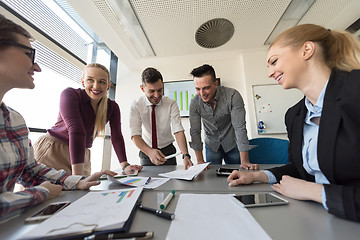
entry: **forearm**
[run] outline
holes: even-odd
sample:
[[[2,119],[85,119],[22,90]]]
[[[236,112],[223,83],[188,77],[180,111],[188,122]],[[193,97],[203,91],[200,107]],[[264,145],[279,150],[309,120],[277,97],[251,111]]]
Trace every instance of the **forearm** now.
[[[179,131],[181,132],[178,132],[174,134],[176,139],[176,141],[179,147],[182,154],[188,154],[188,149],[186,141],[186,137],[185,136],[184,131]]]
[[[15,193],[9,192],[5,192],[0,194],[0,223],[7,221],[14,217],[19,215],[24,212],[26,208],[33,206],[45,200],[49,194],[47,189],[43,187],[37,186],[38,187],[29,188],[23,191]]]
[[[72,164],[72,175],[83,175],[84,173],[84,163],[80,163],[76,164]]]
[[[204,163],[205,162],[203,156],[203,152],[201,151],[195,151],[196,159],[197,159],[197,163]]]
[[[147,155],[149,155],[149,153],[152,148],[148,146],[142,138],[141,136],[137,135],[136,135],[132,137],[132,140],[139,149]]]
[[[241,163],[249,163],[249,161],[248,152],[240,152],[240,155]]]

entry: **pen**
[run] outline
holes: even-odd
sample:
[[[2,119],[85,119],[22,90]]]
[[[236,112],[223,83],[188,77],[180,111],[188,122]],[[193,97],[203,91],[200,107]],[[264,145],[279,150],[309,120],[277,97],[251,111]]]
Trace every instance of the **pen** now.
[[[97,240],[116,239],[137,238],[138,239],[149,239],[153,238],[154,232],[136,232],[132,233],[115,233],[101,234],[97,234],[89,236],[84,238],[84,240]]]
[[[175,190],[171,190],[167,196],[162,202],[160,205],[160,209],[163,210],[165,209],[170,201],[174,196],[175,194]]]
[[[145,185],[149,184],[150,180],[151,182],[151,177],[149,177],[145,183]]]
[[[158,216],[169,220],[173,220],[175,216],[175,214],[173,214],[159,210],[146,207],[145,207],[141,205],[140,204],[139,209],[140,209],[147,212],[152,213]]]
[[[119,179],[120,178],[124,178],[128,176],[126,175],[118,175],[114,176],[114,178]],[[98,179],[101,180],[107,180],[108,179],[106,175],[104,176],[102,176]]]
[[[181,152],[173,154],[166,156],[165,155],[165,159],[169,159],[177,156],[181,154]]]

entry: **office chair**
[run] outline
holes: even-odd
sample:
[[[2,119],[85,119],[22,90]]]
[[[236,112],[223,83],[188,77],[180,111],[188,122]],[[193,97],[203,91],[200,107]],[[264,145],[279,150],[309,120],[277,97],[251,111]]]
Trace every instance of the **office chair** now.
[[[249,140],[249,145],[258,145],[249,151],[249,162],[256,164],[288,164],[288,147],[289,141],[281,139],[273,138],[255,138]]]

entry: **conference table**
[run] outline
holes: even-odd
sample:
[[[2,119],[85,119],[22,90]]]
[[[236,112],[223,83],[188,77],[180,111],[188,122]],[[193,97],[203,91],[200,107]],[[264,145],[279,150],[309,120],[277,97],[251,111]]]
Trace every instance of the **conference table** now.
[[[329,240],[334,239],[360,239],[360,224],[336,217],[328,213],[321,204],[309,201],[300,201],[285,197],[282,197],[289,201],[289,205],[252,208],[248,209],[251,214],[272,239],[291,239],[295,240],[312,239],[324,239]],[[174,212],[181,193],[215,194],[246,194],[251,193],[274,192],[271,188],[269,184],[261,183],[255,183],[248,185],[244,185],[233,187],[229,187],[225,177],[217,176],[215,170],[223,165],[211,165],[209,169],[204,171],[191,181],[179,180],[172,179],[154,190],[144,190],[141,199],[144,206],[154,208],[158,208],[158,201],[159,195],[166,196],[170,190],[175,190],[175,196],[170,202],[166,209],[167,212]],[[38,224],[28,224],[23,221],[51,202],[67,200],[73,202],[90,192],[86,190],[78,191],[63,191],[60,197],[46,201],[26,211],[20,216],[5,223],[0,225],[0,239],[17,239]],[[170,227],[171,221],[156,216],[142,211],[136,210],[133,221],[131,225],[130,232],[154,231],[154,239],[165,239]],[[158,177],[159,173],[169,172],[184,167],[180,166],[145,166],[138,176]],[[119,185],[108,180],[102,180],[101,184],[90,189],[90,191],[120,189]],[[265,169],[278,165],[260,165],[260,169]],[[226,167],[236,167],[239,165],[226,165]],[[241,236],[232,236],[236,239],[241,239]],[[221,223],[218,230],[221,231]]]

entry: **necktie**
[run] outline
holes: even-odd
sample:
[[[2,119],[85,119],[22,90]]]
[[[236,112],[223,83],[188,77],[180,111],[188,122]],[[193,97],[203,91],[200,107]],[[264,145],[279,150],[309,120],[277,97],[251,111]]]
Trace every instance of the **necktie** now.
[[[151,121],[152,123],[152,148],[158,149],[156,148],[158,148],[157,141],[157,137],[156,124],[155,109],[156,105],[152,105]]]

